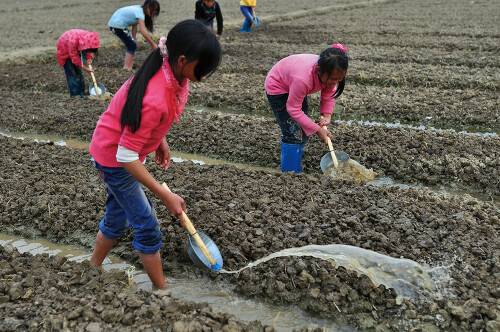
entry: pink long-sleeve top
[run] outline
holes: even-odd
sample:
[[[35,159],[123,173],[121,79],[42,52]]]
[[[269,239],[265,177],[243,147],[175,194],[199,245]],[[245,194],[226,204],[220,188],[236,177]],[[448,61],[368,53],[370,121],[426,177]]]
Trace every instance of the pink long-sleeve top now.
[[[320,102],[320,114],[332,114],[335,105],[335,101],[332,97],[336,91],[336,86],[328,88],[320,82],[316,69],[319,56],[311,54],[297,54],[286,57],[275,64],[268,74],[265,81],[265,90],[270,95],[289,94],[286,106],[286,108],[291,117],[296,120],[303,130],[306,135],[311,135],[317,132],[321,127],[310,119],[302,110],[302,102],[305,97],[318,91],[321,91]]]
[[[127,96],[130,79],[122,86],[114,96],[108,108],[101,116],[97,123],[89,149],[91,155],[101,165],[107,167],[122,167],[116,158],[117,150],[119,145],[132,151],[138,152],[140,161],[144,162],[147,155],[157,149],[162,139],[167,133],[174,121],[178,121],[186,103],[189,92],[189,85],[187,77],[180,86],[170,68],[167,60],[162,67],[150,80],[143,98],[140,127],[134,134],[127,125],[123,130],[121,124],[121,115]]]
[[[62,34],[57,43],[57,58],[60,65],[62,67],[69,57],[74,65],[82,68],[82,61],[80,57],[79,52],[90,49],[95,49],[100,48],[100,40],[97,32],[91,32],[79,29],[71,29]],[[87,59],[93,59],[93,52],[88,52],[85,57]]]

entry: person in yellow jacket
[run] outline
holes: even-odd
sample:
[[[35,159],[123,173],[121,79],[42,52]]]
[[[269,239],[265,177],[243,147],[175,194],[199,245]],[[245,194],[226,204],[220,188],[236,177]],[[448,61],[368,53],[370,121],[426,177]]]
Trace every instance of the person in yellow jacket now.
[[[245,20],[240,31],[243,32],[251,32],[253,22],[257,19],[255,15],[256,0],[241,0],[240,3],[240,7],[241,11],[245,18]]]

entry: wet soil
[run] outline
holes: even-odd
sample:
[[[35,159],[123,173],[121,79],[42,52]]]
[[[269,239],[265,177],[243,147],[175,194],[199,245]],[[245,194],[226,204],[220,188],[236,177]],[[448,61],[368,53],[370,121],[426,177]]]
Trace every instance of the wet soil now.
[[[164,237],[161,253],[167,275],[175,275],[189,272],[202,275],[212,273],[212,277],[231,281],[239,292],[248,296],[259,296],[278,303],[290,303],[329,317],[338,317],[335,305],[342,311],[342,318],[365,329],[374,327],[400,329],[398,317],[405,318],[404,325],[432,324],[448,329],[474,329],[493,324],[497,314],[499,265],[498,232],[500,211],[498,205],[479,201],[468,196],[438,195],[424,189],[407,189],[356,184],[352,181],[338,181],[316,175],[298,175],[246,170],[224,165],[210,166],[185,162],[173,164],[166,173],[147,163],[156,180],[167,182],[173,191],[185,198],[190,218],[217,243],[224,259],[224,268],[234,270],[264,256],[285,248],[313,244],[339,243],[358,246],[395,257],[405,257],[430,266],[449,266],[450,282],[439,285],[436,296],[423,305],[405,302],[403,306],[396,306],[394,291],[374,287],[368,279],[316,259],[296,258],[274,260],[235,276],[223,276],[193,267],[186,253],[186,235],[176,219],[150,194],[159,214]],[[86,151],[1,137],[3,172],[0,221],[3,231],[31,237],[42,236],[59,243],[71,243],[91,248],[99,219],[104,215],[105,191]],[[136,254],[131,248],[132,233],[119,242],[114,252],[122,257],[138,264]],[[185,264],[181,271],[171,268],[171,261]]]
[[[48,50],[55,51],[55,46],[60,35],[70,29],[78,28],[98,32],[101,40],[104,44],[117,42],[117,38],[111,33],[107,24],[114,11],[128,4],[120,0],[110,0],[105,2],[93,0],[79,3],[69,0],[52,0],[48,2],[42,2],[35,0],[24,0],[22,4],[14,2],[3,2],[0,6],[0,26],[2,30],[2,39],[0,39],[0,59],[6,59],[15,60],[21,56],[26,57],[36,56],[41,51]],[[354,4],[368,2],[360,0],[338,0],[333,4],[327,0],[309,0],[305,3],[301,1],[275,0],[259,2],[256,12],[258,16],[265,20],[270,18],[274,20],[279,19],[285,14],[291,18],[288,13],[294,13],[293,17],[303,16],[305,11],[313,9],[323,11],[333,6],[348,6]],[[181,20],[194,18],[194,3],[179,5],[179,3],[171,0],[161,0],[160,4],[161,10],[154,23],[154,36],[158,38],[162,35],[166,35],[169,29]],[[224,19],[224,27],[229,29],[241,26],[243,19],[238,2],[231,0],[217,0],[221,7]],[[138,52],[150,52],[150,46],[144,45],[139,45]],[[29,44],[25,39],[17,36],[31,36]],[[138,40],[143,41],[142,34],[137,33]],[[371,2],[385,2],[388,0],[377,0]],[[145,1],[140,1],[136,3],[141,5]]]
[[[498,98],[499,72],[499,35],[494,23],[498,2],[427,1],[416,6],[412,1],[392,1],[350,7],[308,15],[266,20],[250,34],[241,35],[236,28],[227,28],[221,41],[225,57],[219,71],[202,83],[191,85],[190,107],[167,136],[171,149],[279,169],[279,129],[272,118],[253,115],[269,112],[263,86],[265,76],[276,60],[293,53],[318,53],[333,42],[344,42],[349,50],[350,64],[345,92],[337,102],[336,118],[422,125],[423,129],[338,122],[332,129],[334,146],[377,173],[408,184],[422,184],[484,195],[483,202],[467,195],[436,194],[425,188],[398,188],[334,180],[322,175],[318,162],[327,149],[315,136],[310,138],[303,161],[304,175],[238,169],[227,165],[196,165],[190,162],[175,163],[164,173],[148,162],[147,166],[158,181],[164,181],[186,201],[190,218],[219,245],[227,270],[235,270],[259,258],[285,248],[313,244],[339,243],[357,246],[395,257],[404,257],[432,267],[446,266],[450,280],[438,281],[434,296],[397,306],[393,290],[373,286],[367,278],[312,258],[276,259],[231,277],[194,268],[186,254],[186,232],[150,192],[161,221],[164,245],[161,249],[166,274],[174,276],[187,274],[208,275],[217,280],[228,281],[244,296],[262,298],[270,302],[290,304],[368,330],[476,330],[497,331],[500,327],[500,253],[499,249],[500,137],[457,133],[462,130],[497,133],[500,127]],[[96,322],[102,330],[154,326],[166,329],[180,321],[197,321],[202,327],[231,330],[263,330],[260,324],[245,325],[229,315],[209,313],[197,305],[178,303],[169,297],[130,291],[122,286],[123,276],[107,276],[85,264],[56,262],[46,257],[36,258],[1,249],[0,320],[3,328],[42,329],[97,329]],[[92,248],[98,222],[104,214],[105,192],[86,151],[1,137],[0,231],[29,237],[44,236],[54,241]],[[107,106],[107,101],[69,99],[63,71],[52,53],[44,53],[31,58],[0,63],[0,128],[11,131],[58,135],[89,141],[97,120]],[[124,50],[112,41],[105,44],[95,65],[97,78],[113,93],[129,77],[121,69]],[[132,233],[121,240],[112,252],[139,265],[138,259],[131,246]],[[144,302],[140,314],[121,304],[115,307],[116,299],[129,298]],[[244,114],[196,112],[205,106],[223,108]],[[19,11],[9,7],[0,13],[32,16],[36,9]],[[318,96],[310,98],[313,117],[317,117]],[[172,316],[167,321],[157,322],[164,307]],[[47,325],[46,315],[58,316],[56,327]],[[69,306],[80,312],[73,320],[66,317]],[[145,49],[136,55],[135,64],[140,64],[147,55]],[[280,14],[261,3],[269,17]],[[432,131],[430,127],[456,129],[452,131]],[[40,278],[30,286],[29,277]],[[40,271],[40,277],[29,271]]]
[[[0,327],[2,331],[147,331],[155,330],[166,331],[272,331],[271,327],[266,327],[257,322],[249,324],[241,323],[232,315],[212,312],[210,308],[200,304],[179,302],[171,296],[168,290],[157,290],[153,293],[138,290],[136,284],[130,283],[126,274],[121,271],[103,272],[88,262],[76,263],[57,256],[21,254],[13,247],[0,247],[0,276],[4,282],[0,284],[0,305],[2,316]]]

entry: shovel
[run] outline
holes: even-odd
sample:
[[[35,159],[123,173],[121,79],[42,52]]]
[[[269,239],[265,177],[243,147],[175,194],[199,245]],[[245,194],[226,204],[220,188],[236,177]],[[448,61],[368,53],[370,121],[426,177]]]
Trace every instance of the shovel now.
[[[339,168],[339,162],[344,162],[350,159],[349,155],[346,152],[338,150],[334,150],[333,147],[331,140],[328,136],[327,138],[328,142],[329,152],[325,154],[322,158],[320,162],[320,166],[323,172],[325,172],[325,170],[329,168],[333,165],[336,169]],[[325,126],[322,128],[327,129]]]
[[[255,14],[256,13],[252,11],[252,19],[253,23],[255,26],[259,26],[260,25],[260,21]]]
[[[104,93],[106,89],[105,88],[101,83],[96,82],[96,80],[93,72],[90,72],[90,74],[92,78],[93,83],[90,84],[89,89],[89,94],[92,95],[98,96]],[[93,70],[92,69],[92,67],[89,63],[89,69]]]
[[[213,241],[208,236],[201,232],[197,232],[190,220],[185,212],[182,212],[182,216],[184,221],[185,226],[189,233],[188,254],[193,262],[199,267],[207,267],[215,271],[218,271],[222,269],[223,261],[219,250]],[[171,192],[166,183],[161,184],[167,191]]]
[[[252,20],[254,25],[257,26],[261,25],[260,24],[260,19],[259,21],[258,17],[254,16],[252,16],[253,18]]]

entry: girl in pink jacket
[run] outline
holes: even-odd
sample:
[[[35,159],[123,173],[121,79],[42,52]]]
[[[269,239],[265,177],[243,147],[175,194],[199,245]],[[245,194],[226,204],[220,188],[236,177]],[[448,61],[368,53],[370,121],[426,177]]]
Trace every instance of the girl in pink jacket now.
[[[323,51],[320,56],[311,54],[299,54],[286,57],[275,64],[267,76],[265,82],[265,88],[268,100],[275,116],[276,120],[282,131],[281,148],[281,172],[291,172],[302,173],[301,161],[306,143],[309,136],[315,133],[327,144],[327,137],[332,137],[328,130],[322,127],[329,127],[336,98],[342,94],[345,84],[345,77],[348,67],[348,58],[346,49],[343,44],[335,44]],[[321,90],[320,111],[321,116],[318,125],[308,117],[308,95]]]
[[[114,96],[108,108],[99,119],[89,148],[94,164],[105,183],[108,196],[106,202],[106,214],[100,223],[91,262],[100,266],[116,241],[128,231],[131,225],[134,229],[134,239],[132,245],[137,250],[147,273],[155,286],[166,287],[159,252],[162,236],[154,207],[145,194],[141,184],[151,190],[165,205],[173,215],[178,215],[183,226],[182,213],[186,211],[184,199],[166,190],[156,181],[143,164],[147,155],[155,150],[154,161],[162,168],[167,169],[170,163],[170,150],[165,137],[174,121],[178,122],[188,98],[189,90],[189,80],[195,82],[201,80],[215,71],[221,61],[222,53],[221,47],[215,35],[201,22],[194,20],[186,20],[175,25],[168,34],[167,39],[161,37],[158,47],[149,56],[133,77],[128,80]]]
[[[89,67],[92,63],[94,56],[97,56],[100,45],[99,37],[97,32],[91,32],[79,29],[72,29],[64,33],[59,39],[57,45],[57,58],[59,63],[64,69],[70,93],[70,97],[79,96],[84,97],[85,86],[82,68],[88,72],[94,72]]]

